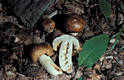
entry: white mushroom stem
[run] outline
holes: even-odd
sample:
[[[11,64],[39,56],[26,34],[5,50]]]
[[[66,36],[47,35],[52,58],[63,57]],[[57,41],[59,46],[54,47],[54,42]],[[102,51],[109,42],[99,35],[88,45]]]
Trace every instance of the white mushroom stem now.
[[[49,56],[43,54],[39,59],[40,64],[47,70],[47,72],[51,74],[52,75],[56,76],[63,73],[61,69],[55,64]]]
[[[76,36],[79,34],[77,33],[70,33],[71,35]]]

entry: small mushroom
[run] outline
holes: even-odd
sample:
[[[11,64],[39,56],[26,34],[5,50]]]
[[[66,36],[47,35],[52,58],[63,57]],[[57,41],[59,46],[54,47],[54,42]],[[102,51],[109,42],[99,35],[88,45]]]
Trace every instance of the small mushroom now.
[[[71,73],[73,71],[72,66],[73,68],[72,59],[73,48],[78,51],[79,49],[80,51],[80,44],[78,40],[78,39],[75,38],[75,37],[68,35],[64,34],[66,35],[61,35],[61,36],[54,39],[52,44],[53,46],[53,50],[57,51],[57,48],[60,44],[59,55],[59,64],[62,70],[68,73]],[[73,46],[74,44],[74,48]]]
[[[67,17],[67,19],[65,21],[64,25],[65,25],[65,28],[66,28],[67,32],[70,32],[73,33],[72,35],[75,35],[74,33],[82,32],[84,30],[84,27],[86,24],[85,20],[79,16],[74,14],[74,15],[70,15],[69,17]],[[76,35],[77,35],[77,34]]]
[[[44,18],[42,23],[43,29],[45,32],[49,33],[53,32],[53,31],[55,27],[55,23],[52,19],[48,18]]]
[[[43,17],[42,26],[44,31],[48,33],[54,32],[53,31],[55,27],[55,23],[51,18],[58,14],[58,11],[56,10],[52,12],[53,13],[47,14],[47,15]]]
[[[63,73],[59,67],[54,63],[50,57],[51,56],[54,54],[53,50],[49,44],[44,42],[45,43],[41,43],[41,44],[35,46],[32,51],[31,55],[33,62],[37,62],[39,58],[40,65],[41,64],[47,71],[47,72],[51,73],[50,74],[55,76]]]

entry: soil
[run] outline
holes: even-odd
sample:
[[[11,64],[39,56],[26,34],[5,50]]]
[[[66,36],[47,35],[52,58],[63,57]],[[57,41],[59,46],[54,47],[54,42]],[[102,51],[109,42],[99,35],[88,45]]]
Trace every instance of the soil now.
[[[0,80],[76,80],[81,77],[82,77],[86,80],[124,80],[124,49],[120,50],[121,46],[124,46],[124,35],[123,33],[121,34],[115,47],[110,54],[109,50],[112,46],[114,42],[115,38],[114,39],[110,38],[119,31],[124,23],[124,14],[121,9],[120,6],[121,0],[108,0],[112,5],[112,13],[109,19],[106,19],[104,16],[101,12],[99,8],[98,0],[54,0],[51,4],[49,8],[43,12],[43,13],[36,22],[35,25],[27,27],[17,16],[13,14],[13,13],[4,2],[5,1],[0,0],[0,53]],[[104,55],[94,64],[92,68],[87,69],[84,67],[78,67],[78,66],[77,62],[78,54],[74,55],[73,58],[74,70],[75,71],[70,74],[64,73],[62,75],[54,76],[50,75],[45,69],[43,66],[38,63],[40,62],[34,63],[33,64],[30,54],[32,49],[34,45],[43,42],[47,42],[51,45],[53,40],[56,36],[58,36],[62,34],[67,34],[72,35],[66,31],[63,26],[64,26],[64,22],[68,15],[73,15],[71,14],[75,14],[80,16],[85,20],[86,24],[84,31],[79,33],[76,37],[78,38],[81,43],[82,47],[84,43],[84,42],[90,38],[96,35],[98,35],[104,33],[108,34],[109,36],[110,41],[107,49]],[[52,13],[54,11],[54,15],[51,19],[55,21],[56,26],[53,32],[49,33],[43,30],[42,25],[42,21],[45,17],[49,17]],[[55,55],[51,56],[51,57],[57,65],[58,63],[58,54],[55,53]]]

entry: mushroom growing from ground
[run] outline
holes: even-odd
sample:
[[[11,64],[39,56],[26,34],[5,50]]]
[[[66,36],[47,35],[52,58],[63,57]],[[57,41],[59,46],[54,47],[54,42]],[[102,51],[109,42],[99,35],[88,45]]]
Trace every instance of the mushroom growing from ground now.
[[[48,33],[54,32],[53,31],[55,27],[55,23],[51,18],[57,14],[59,12],[56,10],[51,13],[47,15],[43,18],[42,25],[44,31]]]
[[[59,64],[62,70],[68,73],[71,73],[73,70],[72,58],[73,48],[78,51],[82,48],[80,48],[80,44],[78,40],[79,39],[77,39],[74,37],[69,35],[63,34],[65,35],[61,35],[61,36],[54,39],[52,44],[53,46],[53,50],[57,51],[57,48],[60,44],[59,55]],[[74,44],[74,48],[73,46]]]
[[[48,18],[44,18],[42,24],[44,32],[45,31],[48,33],[54,32],[53,31],[55,27],[55,23],[52,19]]]
[[[78,15],[72,14],[74,15],[69,15],[71,16],[67,17],[67,19],[66,19],[64,24],[67,31],[68,32],[72,33],[71,34],[76,36],[78,33],[78,32],[82,32],[84,29],[84,27],[86,24],[85,20],[80,16]]]
[[[54,63],[50,57],[51,56],[54,54],[53,50],[49,44],[44,42],[40,44],[35,46],[32,50],[31,56],[33,61],[33,62],[37,62],[39,58],[40,65],[41,64],[47,71],[47,72],[51,73],[50,74],[55,76],[63,73],[61,69]]]

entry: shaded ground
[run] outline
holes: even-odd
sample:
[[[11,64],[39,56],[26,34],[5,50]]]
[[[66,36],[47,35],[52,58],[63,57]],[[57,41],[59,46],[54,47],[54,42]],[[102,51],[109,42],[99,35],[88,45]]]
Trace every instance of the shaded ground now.
[[[109,19],[105,19],[103,15],[100,11],[98,5],[98,1],[96,0],[60,0],[57,2],[53,3],[50,8],[45,12],[44,13],[34,27],[30,27],[26,28],[12,13],[7,10],[6,6],[1,3],[0,4],[0,45],[1,43],[0,50],[0,79],[21,80],[30,80],[34,79],[39,80],[68,80],[73,79],[75,80],[81,77],[84,77],[84,80],[124,80],[124,51],[123,49],[120,53],[119,51],[121,46],[124,45],[124,34],[121,35],[114,50],[110,53],[109,54],[109,50],[112,46],[113,42],[111,42],[111,38],[106,52],[96,63],[92,68],[87,70],[83,67],[78,67],[77,64],[77,60],[78,54],[74,56],[73,57],[74,68],[75,70],[72,74],[68,74],[64,73],[63,75],[56,76],[52,76],[48,74],[44,68],[38,63],[32,63],[32,61],[30,57],[30,52],[34,44],[45,41],[45,42],[49,42],[51,45],[52,41],[53,35],[55,36],[60,33],[67,33],[62,29],[64,28],[60,28],[64,25],[62,23],[64,19],[62,18],[66,18],[66,15],[74,14],[78,14],[86,20],[87,26],[86,26],[84,31],[78,35],[79,41],[80,39],[82,46],[84,42],[84,41],[94,36],[102,33],[106,33],[108,34],[110,38],[116,33],[120,30],[121,27],[124,22],[124,16],[119,6],[120,4],[120,0],[111,0],[110,2],[112,5],[112,10],[113,12]],[[45,32],[40,28],[38,27],[41,27],[42,18],[57,10],[59,12],[52,18],[55,22],[56,23],[56,27],[54,31],[52,33],[48,34]],[[56,54],[51,58],[56,62],[57,60],[57,54]],[[16,38],[19,38],[19,40],[15,41]]]

